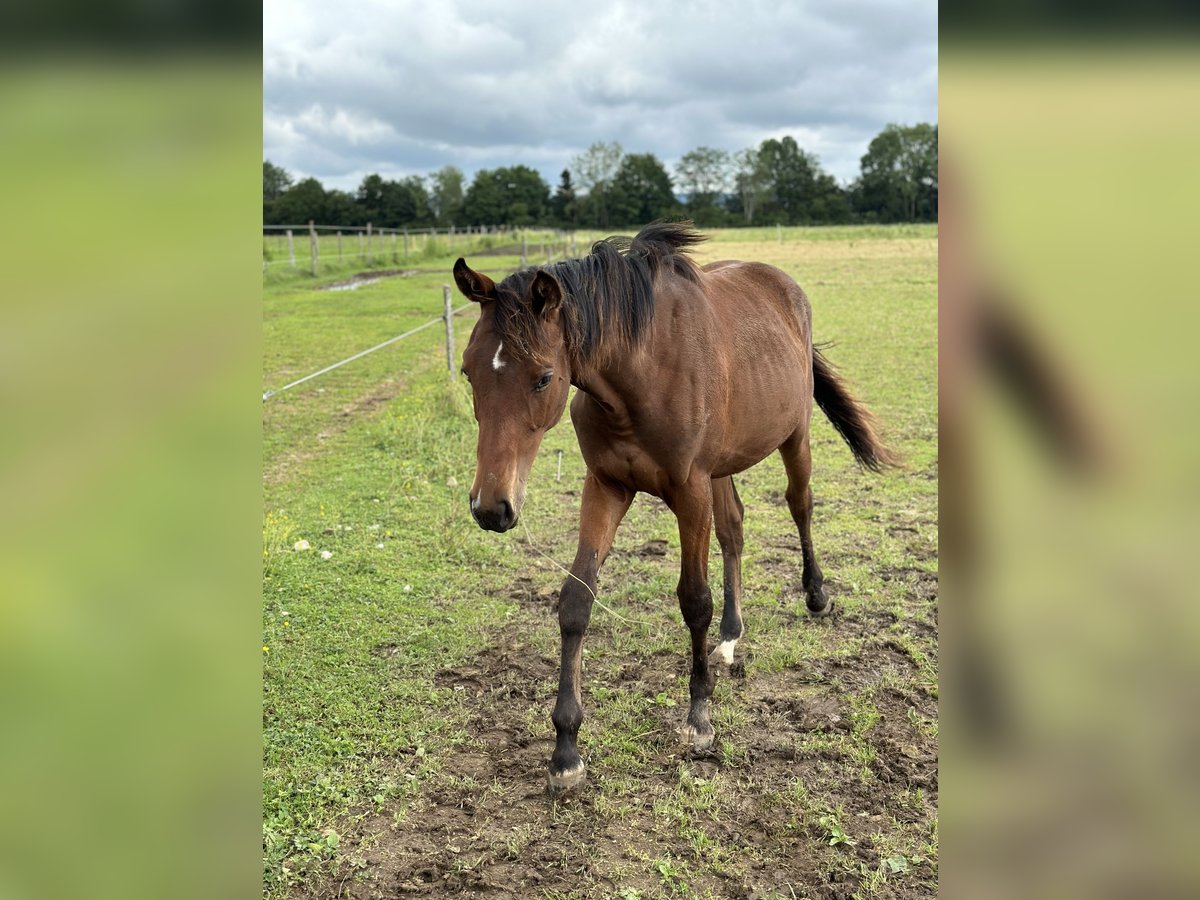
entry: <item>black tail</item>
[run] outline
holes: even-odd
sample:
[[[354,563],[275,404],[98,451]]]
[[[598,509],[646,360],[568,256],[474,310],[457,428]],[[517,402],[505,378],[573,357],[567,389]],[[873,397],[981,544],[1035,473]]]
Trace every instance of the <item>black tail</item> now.
[[[884,447],[875,433],[873,415],[852,396],[831,365],[815,346],[813,352],[813,395],[816,402],[835,428],[848,444],[858,462],[865,468],[878,472],[886,466],[899,466],[899,458]]]

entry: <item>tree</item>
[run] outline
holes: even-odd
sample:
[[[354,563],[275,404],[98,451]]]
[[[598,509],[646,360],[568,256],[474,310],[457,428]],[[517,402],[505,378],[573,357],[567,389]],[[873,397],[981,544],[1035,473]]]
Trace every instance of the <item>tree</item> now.
[[[760,174],[768,193],[763,208],[764,215],[771,221],[782,224],[799,224],[809,220],[808,207],[815,178],[816,159],[802,150],[792,136],[786,136],[781,139],[768,139],[761,144],[758,153]]]
[[[464,197],[464,175],[456,166],[448,165],[429,176],[431,185],[430,196],[430,204],[437,223],[441,225],[452,225],[462,216]]]
[[[386,180],[377,174],[370,174],[363,179],[357,192],[355,201],[359,209],[359,217],[363,223],[370,223],[377,227],[392,228],[430,225],[433,220],[429,195],[422,178],[415,176],[409,176],[399,181]]]
[[[609,200],[610,212],[614,225],[643,225],[651,221],[674,214],[678,208],[669,174],[661,162],[652,153],[626,155],[611,182]]]
[[[326,193],[320,182],[314,178],[306,178],[290,188],[274,201],[274,217],[278,220],[277,224],[306,225],[310,220],[323,224],[326,219]]]
[[[263,165],[263,197],[264,201],[274,200],[280,197],[293,183],[291,175],[283,168],[264,160]]]
[[[379,224],[382,212],[384,187],[384,180],[379,174],[371,174],[364,177],[356,193],[356,203],[358,204],[363,221]]]
[[[864,217],[880,221],[913,221],[937,219],[938,130],[936,125],[923,123],[912,126],[887,125],[869,144],[867,152],[861,159],[861,175],[854,187],[854,206]]]
[[[383,227],[424,226],[432,224],[434,218],[430,205],[430,199],[423,180],[420,176],[409,176],[399,181],[384,181],[382,188],[381,218],[378,224]]]
[[[326,193],[323,224],[334,226],[355,226],[365,224],[366,220],[362,218],[361,211],[353,195],[348,192],[340,190],[331,190]]]
[[[759,155],[756,148],[746,148],[733,156],[734,173],[734,182],[738,205],[747,225],[752,224],[755,214],[767,195],[767,189],[764,172],[760,169]]]
[[[561,174],[560,182],[551,201],[551,206],[555,221],[560,225],[568,227],[574,227],[576,215],[576,196],[569,169],[564,169]]]
[[[676,174],[681,188],[688,196],[687,204],[690,213],[698,224],[718,224],[721,217],[717,207],[723,196],[729,180],[730,166],[730,157],[727,151],[709,147],[698,147],[683,156],[676,167]]]
[[[464,196],[464,213],[469,223],[477,225],[531,225],[544,221],[549,205],[549,187],[537,171],[523,165],[518,165],[492,170],[479,170]]]
[[[592,226],[606,228],[609,224],[609,190],[624,154],[620,145],[615,142],[611,143],[595,142],[583,153],[574,158],[571,165],[581,188],[587,195],[582,205],[585,218]]]
[[[852,215],[847,193],[834,177],[823,170],[817,157],[801,149],[791,135],[779,139],[767,139],[758,148],[755,170],[752,180],[755,188],[761,189],[761,218],[766,221],[784,224],[806,224],[848,221]]]

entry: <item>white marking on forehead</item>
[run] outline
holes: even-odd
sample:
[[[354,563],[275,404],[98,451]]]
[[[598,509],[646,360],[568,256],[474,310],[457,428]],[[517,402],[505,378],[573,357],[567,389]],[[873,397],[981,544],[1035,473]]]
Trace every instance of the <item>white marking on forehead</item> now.
[[[504,367],[505,363],[500,357],[503,346],[502,340],[497,349],[492,362],[494,370],[499,371]]]

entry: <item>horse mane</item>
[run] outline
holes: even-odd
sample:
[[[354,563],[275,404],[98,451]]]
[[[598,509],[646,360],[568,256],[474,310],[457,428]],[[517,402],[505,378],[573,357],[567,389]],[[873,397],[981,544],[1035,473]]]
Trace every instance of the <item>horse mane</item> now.
[[[512,274],[497,286],[495,326],[504,343],[521,352],[535,353],[539,345],[540,322],[528,303],[529,286],[539,270],[555,277],[564,295],[559,313],[567,349],[574,365],[590,364],[637,346],[653,319],[655,306],[654,283],[660,273],[670,272],[698,285],[701,271],[686,251],[708,239],[688,222],[657,222],[644,227],[635,237],[613,236],[594,243],[588,256],[528,269]]]

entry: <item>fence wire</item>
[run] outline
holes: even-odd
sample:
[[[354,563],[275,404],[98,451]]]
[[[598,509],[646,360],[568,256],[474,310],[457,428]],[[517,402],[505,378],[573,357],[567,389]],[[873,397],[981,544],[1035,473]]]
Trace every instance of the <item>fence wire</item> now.
[[[276,389],[265,391],[262,396],[263,403],[274,396],[363,357],[426,329],[436,324],[447,321],[444,316],[439,316],[402,334],[398,335],[370,348],[360,352]],[[471,306],[470,302],[451,311],[451,318]]]

